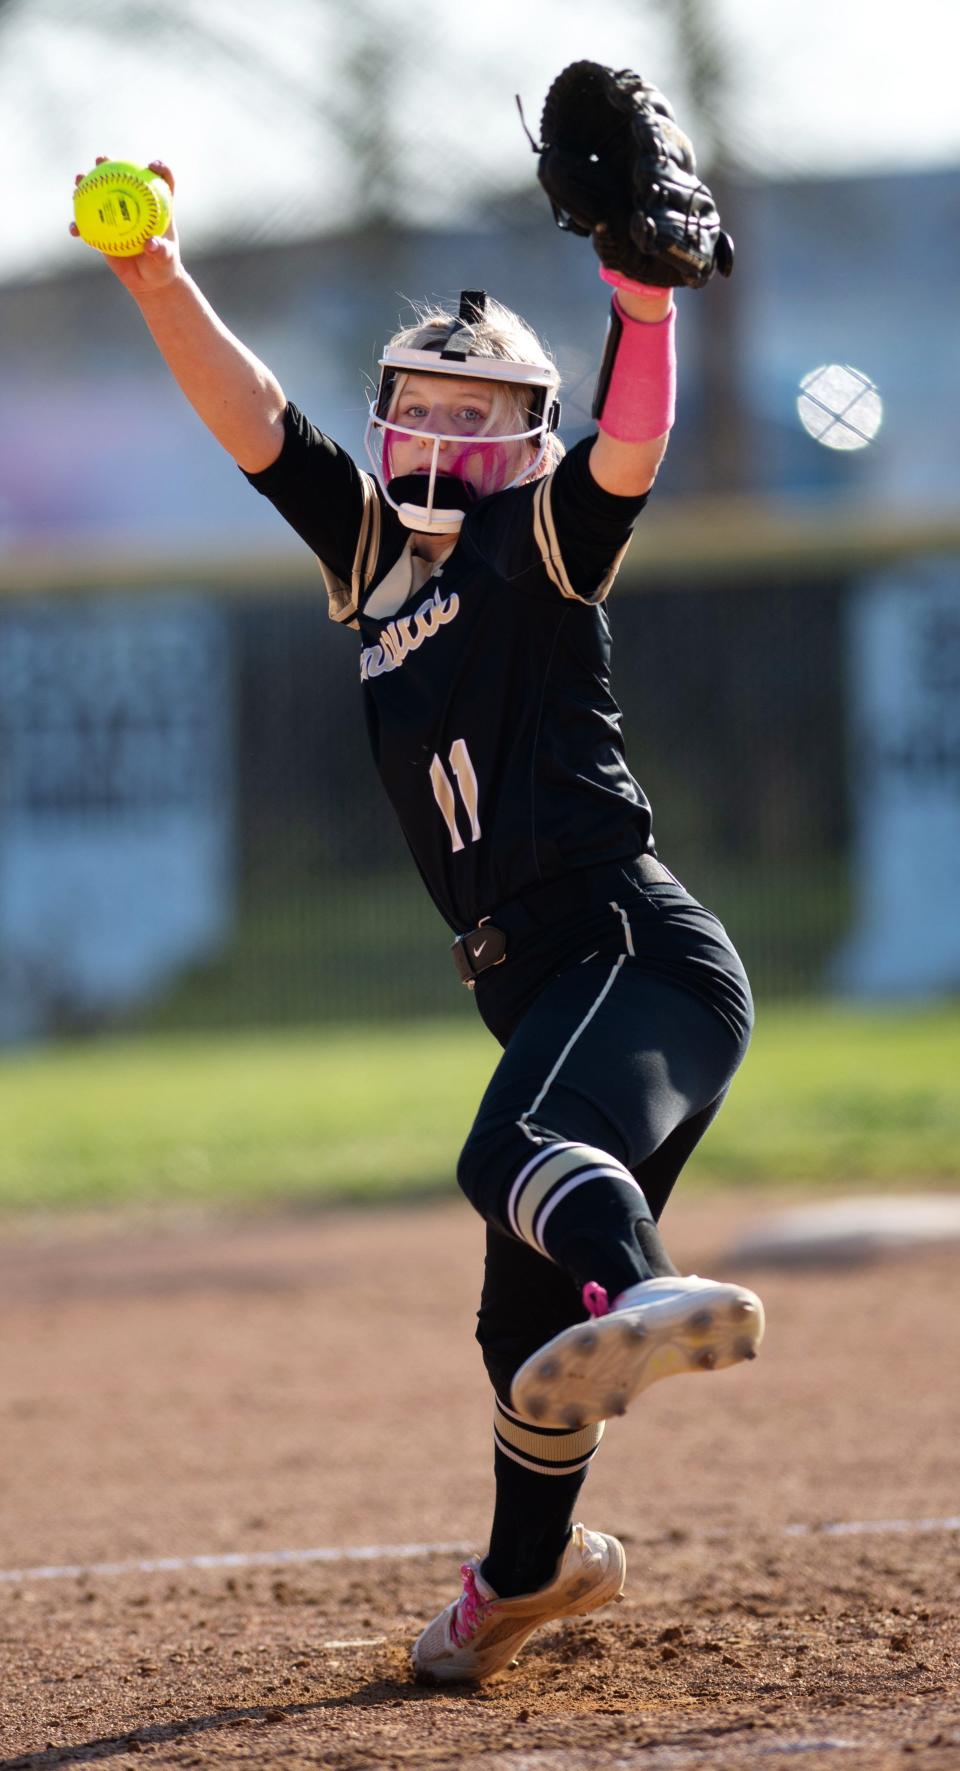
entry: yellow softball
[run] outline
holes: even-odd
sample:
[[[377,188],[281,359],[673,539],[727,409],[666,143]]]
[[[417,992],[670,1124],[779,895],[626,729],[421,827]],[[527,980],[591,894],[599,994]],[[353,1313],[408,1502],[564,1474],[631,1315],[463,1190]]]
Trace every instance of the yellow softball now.
[[[79,235],[91,246],[111,256],[133,256],[139,254],[148,238],[166,232],[171,214],[170,188],[162,177],[145,167],[123,161],[105,161],[86,175],[74,189],[74,214]]]

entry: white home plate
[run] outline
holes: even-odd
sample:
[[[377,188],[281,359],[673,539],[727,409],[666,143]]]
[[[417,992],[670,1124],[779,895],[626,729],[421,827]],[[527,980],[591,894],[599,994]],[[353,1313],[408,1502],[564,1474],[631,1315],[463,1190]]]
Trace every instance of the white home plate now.
[[[762,1262],[775,1265],[832,1265],[909,1252],[920,1246],[960,1240],[960,1198],[954,1195],[921,1195],[893,1197],[880,1195],[849,1198],[791,1209],[760,1221],[746,1231],[727,1257],[732,1262]]]

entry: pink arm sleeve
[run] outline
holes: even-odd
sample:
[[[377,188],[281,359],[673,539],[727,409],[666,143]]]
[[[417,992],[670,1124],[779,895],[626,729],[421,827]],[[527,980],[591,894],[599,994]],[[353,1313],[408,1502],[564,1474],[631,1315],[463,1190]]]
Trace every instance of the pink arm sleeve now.
[[[624,313],[614,293],[605,349],[592,412],[604,433],[617,440],[629,443],[652,441],[668,432],[674,423],[676,387],[675,312],[673,305],[663,320],[651,322],[632,319]],[[624,281],[624,287],[639,289],[646,287]]]

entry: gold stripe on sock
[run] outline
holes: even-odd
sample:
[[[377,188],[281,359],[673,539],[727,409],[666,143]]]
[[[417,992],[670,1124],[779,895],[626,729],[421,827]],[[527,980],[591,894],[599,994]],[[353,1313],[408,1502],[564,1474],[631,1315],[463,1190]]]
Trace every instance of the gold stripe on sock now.
[[[570,1464],[589,1457],[595,1450],[604,1432],[605,1422],[592,1423],[575,1431],[540,1429],[533,1425],[523,1424],[506,1414],[498,1402],[495,1406],[495,1431],[505,1450],[524,1453],[541,1461],[553,1464]]]
[[[537,1475],[550,1479],[563,1478],[577,1473],[588,1468],[595,1453],[595,1448],[580,1460],[566,1464],[548,1464],[531,1457],[527,1457],[512,1449],[495,1434],[495,1447],[508,1459]]]
[[[613,1175],[623,1172],[627,1179],[632,1179],[626,1170],[620,1171],[615,1159],[602,1151],[580,1144],[562,1146],[555,1155],[549,1157],[536,1168],[524,1185],[514,1207],[515,1220],[522,1239],[539,1250],[540,1245],[534,1235],[533,1228],[538,1210],[555,1184],[578,1169],[589,1170],[600,1168]]]

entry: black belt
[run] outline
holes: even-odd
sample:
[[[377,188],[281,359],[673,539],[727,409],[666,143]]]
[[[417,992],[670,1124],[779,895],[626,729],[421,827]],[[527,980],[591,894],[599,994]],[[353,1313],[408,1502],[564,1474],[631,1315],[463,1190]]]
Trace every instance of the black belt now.
[[[600,905],[628,884],[680,883],[664,864],[650,854],[642,854],[544,882],[501,906],[475,928],[457,937],[451,948],[454,965],[462,982],[471,989],[477,976],[507,959],[508,942],[580,912]]]

